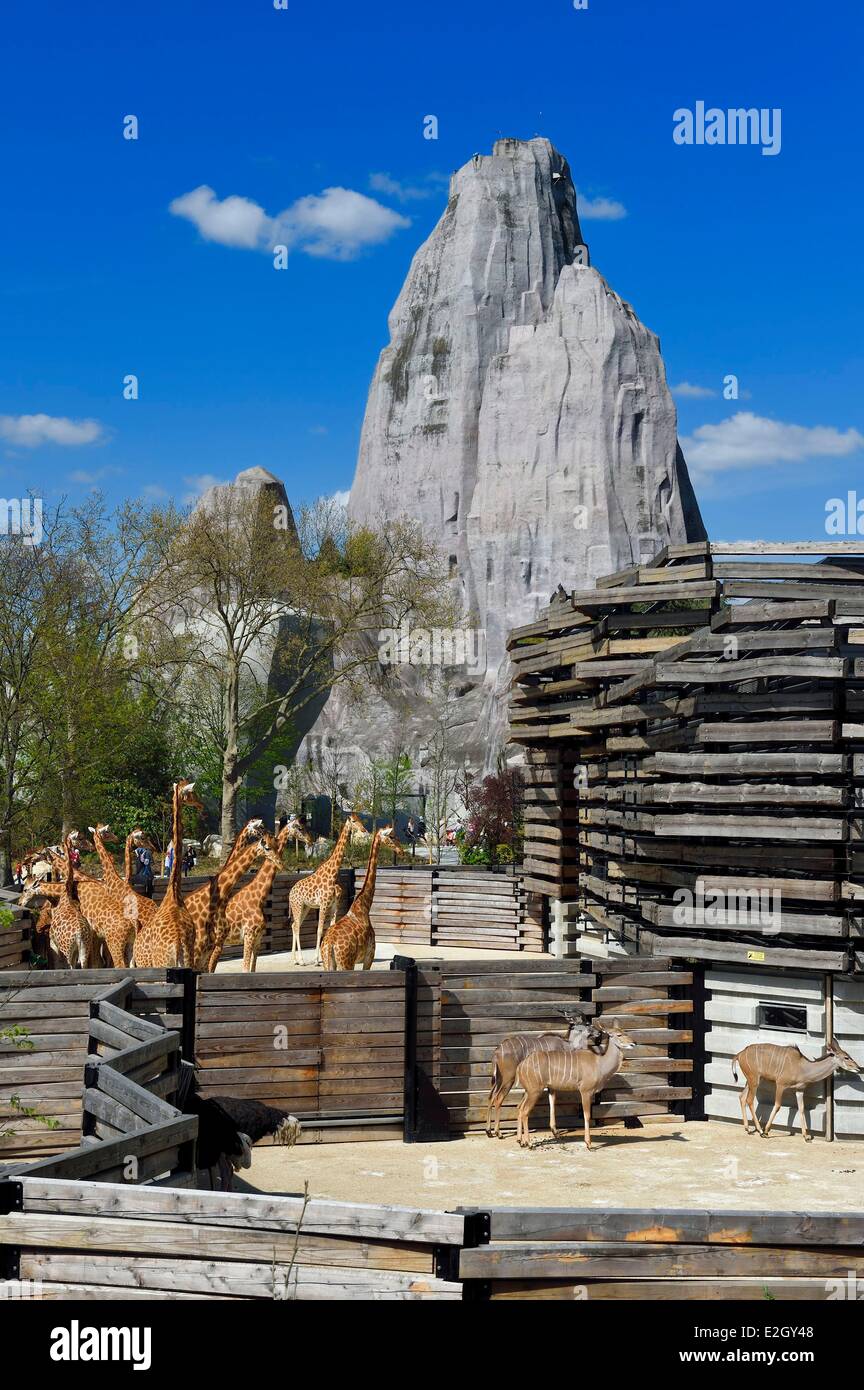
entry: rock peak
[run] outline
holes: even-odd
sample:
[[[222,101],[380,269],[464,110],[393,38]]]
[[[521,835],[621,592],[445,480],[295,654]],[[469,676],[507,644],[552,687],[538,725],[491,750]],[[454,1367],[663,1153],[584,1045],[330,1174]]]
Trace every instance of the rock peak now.
[[[505,644],[508,628],[534,620],[558,585],[588,588],[598,576],[655,554],[662,546],[705,537],[677,438],[677,420],[656,337],[576,251],[582,243],[573,181],[567,159],[545,138],[497,140],[490,155],[476,154],[452,176],[449,205],[426,243],[418,251],[389,319],[390,341],[381,354],[370,391],[349,511],[354,520],[376,523],[406,510],[438,545],[469,623],[483,632],[487,669],[462,680],[468,756],[493,758],[504,736],[508,667]],[[367,741],[381,746],[382,729],[369,726]],[[332,712],[343,737],[348,732],[343,710]],[[362,747],[363,720],[355,726]]]

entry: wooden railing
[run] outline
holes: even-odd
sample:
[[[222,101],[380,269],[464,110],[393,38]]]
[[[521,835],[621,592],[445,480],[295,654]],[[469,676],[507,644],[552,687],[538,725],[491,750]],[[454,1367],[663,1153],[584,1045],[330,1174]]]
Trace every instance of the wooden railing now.
[[[35,1296],[54,1299],[136,1299],[381,1300],[460,1299],[463,1291],[456,1274],[467,1218],[438,1211],[272,1196],[217,1193],[50,1179],[29,1170],[22,1178],[0,1184],[0,1300]]]
[[[143,1183],[172,1175],[184,1182],[194,1171],[198,1118],[184,1114],[167,1099],[177,1092],[180,1061],[180,1033],[134,1014],[129,1007],[139,986],[130,975],[103,988],[90,999],[89,1050],[84,1071],[81,1145],[66,1153],[38,1161],[27,1168],[28,1174],[69,1179],[95,1178],[105,1182]]]

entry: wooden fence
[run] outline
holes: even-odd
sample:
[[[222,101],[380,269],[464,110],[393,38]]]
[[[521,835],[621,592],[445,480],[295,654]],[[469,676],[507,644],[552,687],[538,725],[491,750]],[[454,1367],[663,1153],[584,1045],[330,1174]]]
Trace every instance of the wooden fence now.
[[[321,1140],[338,1127],[338,1137],[402,1137],[406,1031],[404,975],[400,972],[295,972],[290,973],[218,974],[198,978],[196,1053],[203,1095],[241,1095],[292,1111],[304,1122],[302,1141]]]
[[[692,1097],[691,1078],[694,1067],[692,974],[663,959],[591,960],[554,962],[465,961],[420,966],[419,977],[428,994],[429,1009],[440,998],[440,1069],[436,1087],[453,1133],[483,1130],[494,1048],[505,1034],[518,1031],[567,1031],[560,1012],[565,1008],[602,1022],[617,1022],[633,1036],[638,1048],[626,1055],[622,1068],[593,1105],[592,1122],[616,1122],[629,1117],[661,1118],[675,1111],[679,1116]],[[558,1109],[561,1128],[582,1128],[578,1098],[561,1098]],[[522,1092],[515,1087],[501,1109],[504,1128],[513,1123]],[[534,1127],[546,1128],[546,1116],[538,1109],[532,1117]]]
[[[0,1299],[80,1299],[411,1300],[748,1301],[827,1300],[845,1297],[864,1273],[864,1217],[858,1213],[579,1208],[505,1208],[457,1213],[278,1196],[210,1193],[160,1187],[62,1180],[24,1175],[0,1184]]]
[[[381,1300],[460,1299],[463,1293],[454,1272],[466,1225],[466,1217],[442,1212],[273,1196],[195,1192],[161,1187],[67,1181],[26,1176],[0,1185],[0,1270],[5,1246],[6,1284],[0,1276],[0,1298],[38,1297],[49,1299],[148,1299]]]
[[[114,970],[4,972],[0,978],[0,1028],[24,1030],[18,1041],[0,1039],[0,1160],[16,1157],[33,1157],[62,1152],[80,1144],[86,1064],[110,1053],[111,1021],[98,1019],[100,997],[127,978],[126,972]],[[154,1027],[164,1037],[166,1029],[182,1029],[184,990],[180,972],[151,970],[135,972],[135,988],[127,993],[125,1007],[133,1021],[128,1028]],[[45,1127],[45,1118],[57,1123],[54,1128]]]
[[[494,873],[485,870],[397,866],[379,868],[371,917],[378,941],[409,948],[417,944],[535,952],[545,951],[547,938],[542,898],[528,891],[520,874]],[[292,944],[287,900],[291,888],[305,873],[277,873],[264,910],[267,924],[261,954],[289,951]],[[341,870],[342,910],[346,910],[364,882],[365,868]],[[301,948],[308,952],[315,947],[318,915],[309,913],[301,930]],[[183,880],[187,892],[206,880],[191,875]],[[157,880],[153,896],[158,902],[165,893],[165,880]],[[240,947],[226,949],[225,959],[237,958],[243,953]]]
[[[860,1278],[864,1270],[864,1218],[861,1214],[736,1211],[589,1209],[497,1209],[489,1213],[489,1242],[460,1252],[460,1274],[467,1298],[589,1300],[680,1300],[721,1301],[810,1300],[843,1297],[848,1276]]]

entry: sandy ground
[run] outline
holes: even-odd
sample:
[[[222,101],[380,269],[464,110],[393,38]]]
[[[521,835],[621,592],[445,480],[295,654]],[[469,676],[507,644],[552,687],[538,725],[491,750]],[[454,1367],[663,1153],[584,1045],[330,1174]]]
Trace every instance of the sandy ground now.
[[[398,1141],[309,1144],[290,1149],[263,1145],[254,1150],[252,1168],[234,1178],[237,1190],[300,1194],[307,1179],[311,1197],[447,1209],[463,1206],[571,1206],[791,1210],[861,1210],[864,1150],[860,1144],[789,1138],[780,1130],[763,1140],[730,1123],[647,1124],[641,1130],[610,1129],[597,1136],[593,1152],[585,1151],[580,1135],[554,1142],[538,1130],[532,1151],[521,1150],[512,1136],[498,1142],[474,1135],[444,1143],[405,1145]]]
[[[552,964],[554,959],[548,954],[523,951],[518,953],[508,950],[469,950],[459,947],[449,947],[408,944],[404,946],[397,946],[386,943],[377,943],[373,970],[389,970],[392,958],[398,954],[420,961],[439,960],[485,960],[496,959],[524,961],[536,960]],[[308,946],[304,949],[305,967],[292,963],[290,952],[276,953],[260,957],[258,963],[258,973],[291,971],[303,968],[307,970],[322,969],[314,964],[314,950]],[[217,971],[221,973],[242,973],[242,958],[218,962]]]

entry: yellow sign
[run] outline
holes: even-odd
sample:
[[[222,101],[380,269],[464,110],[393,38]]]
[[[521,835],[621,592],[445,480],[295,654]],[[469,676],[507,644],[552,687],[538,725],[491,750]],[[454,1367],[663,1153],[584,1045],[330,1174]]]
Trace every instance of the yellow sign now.
[[[765,955],[764,951],[747,950],[747,959],[750,961],[765,961]]]

